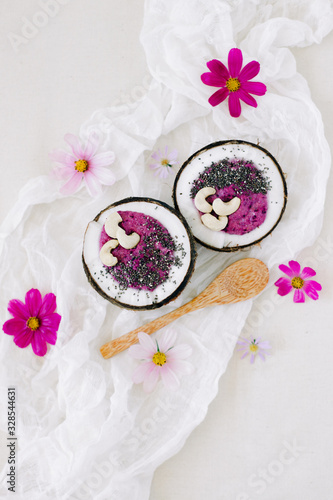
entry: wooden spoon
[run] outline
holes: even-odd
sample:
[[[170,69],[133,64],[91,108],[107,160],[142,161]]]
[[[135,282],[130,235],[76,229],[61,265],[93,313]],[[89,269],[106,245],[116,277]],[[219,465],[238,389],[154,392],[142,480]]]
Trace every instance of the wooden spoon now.
[[[254,258],[245,258],[234,263],[229,266],[218,275],[208,287],[195,298],[189,302],[175,310],[153,321],[103,345],[100,350],[104,358],[109,358],[138,342],[138,333],[143,332],[150,334],[160,329],[186,313],[209,306],[220,304],[229,304],[247,300],[256,296],[264,289],[268,282],[269,277],[269,273],[267,268],[263,262]]]

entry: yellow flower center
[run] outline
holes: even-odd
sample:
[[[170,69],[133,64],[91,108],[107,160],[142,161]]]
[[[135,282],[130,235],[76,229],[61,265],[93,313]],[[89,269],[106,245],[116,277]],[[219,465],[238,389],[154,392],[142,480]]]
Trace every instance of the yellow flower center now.
[[[161,160],[161,164],[164,166],[170,166],[169,164],[169,160],[166,158]]]
[[[87,161],[85,160],[80,159],[77,161],[75,161],[75,169],[79,172],[85,172],[87,170],[89,165]]]
[[[298,277],[294,277],[291,282],[292,286],[296,289],[300,289],[302,288],[304,284],[304,280],[302,278]]]
[[[152,360],[157,366],[163,366],[166,362],[166,356],[164,353],[160,352],[156,352],[153,357]]]
[[[259,348],[257,344],[253,343],[251,343],[249,349],[252,353],[256,353],[257,352]]]
[[[38,318],[36,317],[30,317],[27,321],[27,325],[31,330],[36,331],[38,328],[40,324],[40,322]]]
[[[229,91],[232,92],[239,90],[239,89],[241,85],[240,80],[239,82],[238,78],[229,78],[226,83],[226,86]]]

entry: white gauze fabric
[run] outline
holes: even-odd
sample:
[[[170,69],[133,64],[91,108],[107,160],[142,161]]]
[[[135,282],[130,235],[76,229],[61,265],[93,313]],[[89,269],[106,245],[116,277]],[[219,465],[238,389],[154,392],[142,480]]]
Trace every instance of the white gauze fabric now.
[[[270,287],[278,275],[277,267],[314,242],[320,231],[330,159],[320,114],[312,102],[306,81],[298,73],[290,47],[302,47],[319,42],[333,27],[331,1],[300,2],[296,0],[261,1],[257,0],[146,0],[141,38],[152,79],[150,90],[134,107],[113,107],[99,110],[81,127],[80,136],[85,140],[93,129],[103,136],[102,150],[114,150],[117,159],[111,167],[117,176],[117,182],[96,199],[91,199],[83,186],[76,195],[65,197],[59,194],[59,185],[45,175],[31,180],[21,192],[19,198],[1,228],[3,246],[0,267],[1,284],[1,321],[8,319],[7,304],[13,298],[23,299],[27,290],[38,287],[43,295],[51,291],[57,295],[58,312],[62,315],[57,342],[41,360],[33,354],[31,347],[19,350],[8,335],[1,335],[0,378],[3,392],[9,385],[17,388],[17,434],[19,446],[18,497],[26,500],[87,499],[148,500],[153,471],[169,457],[178,452],[191,432],[205,417],[209,404],[216,395],[219,379],[226,368],[253,301],[198,311],[176,321],[172,326],[179,334],[179,342],[191,344],[193,373],[182,378],[180,389],[172,394],[160,383],[151,394],[144,393],[142,386],[133,385],[131,375],[138,362],[125,352],[105,361],[98,350],[102,344],[180,306],[198,294],[225,266],[242,257],[253,256],[262,259],[271,271]],[[195,273],[185,290],[176,301],[158,310],[139,312],[120,309],[104,300],[89,285],[83,271],[81,260],[83,234],[88,223],[99,211],[113,202],[127,196],[150,196],[171,204],[172,178],[161,182],[149,168],[151,152],[166,145],[178,149],[180,162],[213,140],[242,139],[260,144],[274,155],[286,174],[289,196],[286,212],[280,224],[261,245],[246,252],[225,255],[199,246]],[[200,76],[206,70],[206,62],[214,58],[226,61],[228,52],[233,46],[243,50],[244,64],[255,59],[262,65],[258,79],[267,85],[267,94],[259,98],[257,110],[244,105],[240,119],[230,118],[226,102],[213,109],[207,101],[214,89],[201,84]],[[12,494],[2,485],[1,497]],[[1,431],[6,432],[6,422],[1,421]],[[0,477],[5,479],[7,463]]]

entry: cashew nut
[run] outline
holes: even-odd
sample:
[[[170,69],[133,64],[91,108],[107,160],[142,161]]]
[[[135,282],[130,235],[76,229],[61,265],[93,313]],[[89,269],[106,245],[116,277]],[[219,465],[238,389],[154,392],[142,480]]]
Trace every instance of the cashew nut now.
[[[214,231],[220,231],[224,229],[228,223],[228,218],[225,216],[221,216],[218,218],[214,217],[213,215],[209,214],[205,213],[207,214],[202,215],[201,218],[202,223],[208,228]]]
[[[109,267],[112,267],[116,265],[118,261],[117,257],[113,256],[112,254],[112,250],[116,248],[118,245],[118,240],[114,239],[110,239],[112,240],[107,241],[102,247],[100,251],[100,258],[103,264]]]
[[[105,222],[105,230],[108,235],[112,238],[116,238],[116,236],[118,228],[119,223],[122,222],[122,218],[118,212],[112,212],[108,217]]]
[[[220,198],[216,198],[213,202],[213,203],[212,207],[215,213],[220,216],[227,216],[232,214],[237,211],[239,207],[241,202],[240,198],[236,197],[235,197],[230,200],[231,201],[225,202],[223,202]]]
[[[123,248],[127,249],[131,249],[135,247],[136,247],[140,240],[140,235],[135,232],[133,232],[129,235],[126,234],[125,230],[119,227],[118,227],[116,235],[117,240],[118,239],[119,243]]]
[[[194,199],[194,202],[197,209],[201,212],[206,213],[210,213],[212,210],[212,205],[207,202],[206,199],[207,197],[216,193],[216,190],[212,187],[205,187],[198,191]]]

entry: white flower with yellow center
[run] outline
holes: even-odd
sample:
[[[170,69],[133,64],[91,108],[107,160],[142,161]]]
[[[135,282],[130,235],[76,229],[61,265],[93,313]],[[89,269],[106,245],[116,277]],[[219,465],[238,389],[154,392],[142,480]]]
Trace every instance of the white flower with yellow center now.
[[[155,387],[160,377],[167,388],[174,390],[178,388],[180,384],[179,375],[186,373],[190,373],[192,367],[189,362],[184,360],[192,354],[192,348],[186,344],[182,344],[174,345],[177,333],[173,330],[169,330],[159,336],[159,340],[153,340],[150,336],[143,332],[138,333],[139,343],[130,347],[129,354],[133,357],[143,361],[135,370],[133,374],[133,381],[136,385],[143,382],[143,387],[146,392],[151,392]]]

